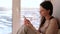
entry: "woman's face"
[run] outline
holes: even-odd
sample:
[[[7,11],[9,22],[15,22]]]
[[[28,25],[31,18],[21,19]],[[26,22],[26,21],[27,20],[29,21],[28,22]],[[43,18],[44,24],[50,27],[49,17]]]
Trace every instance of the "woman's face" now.
[[[41,16],[45,16],[44,17],[48,15],[49,15],[49,10],[44,9],[41,5],[40,7],[40,12]]]

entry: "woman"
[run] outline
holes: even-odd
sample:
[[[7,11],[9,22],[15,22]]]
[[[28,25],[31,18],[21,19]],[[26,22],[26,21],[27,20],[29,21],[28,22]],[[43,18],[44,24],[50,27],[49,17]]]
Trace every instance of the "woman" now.
[[[39,29],[37,30],[35,29],[29,20],[25,18],[24,21],[24,25],[19,29],[21,29],[18,34],[57,34],[58,30],[58,24],[56,23],[58,23],[56,19],[52,16],[53,10],[53,6],[51,2],[49,1],[45,1],[41,3],[40,6],[40,13],[42,17],[41,23]]]

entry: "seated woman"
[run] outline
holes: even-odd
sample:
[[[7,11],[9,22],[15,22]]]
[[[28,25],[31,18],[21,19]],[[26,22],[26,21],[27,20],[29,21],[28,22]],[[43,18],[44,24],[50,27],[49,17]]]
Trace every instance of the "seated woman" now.
[[[41,3],[40,6],[40,13],[42,17],[41,23],[39,28],[40,29],[36,30],[29,20],[25,18],[24,21],[24,25],[21,27],[19,32],[17,33],[20,34],[57,34],[58,30],[58,24],[56,23],[58,23],[56,19],[56,17],[55,19],[52,15],[53,11],[53,6],[51,2],[49,1],[45,1]]]

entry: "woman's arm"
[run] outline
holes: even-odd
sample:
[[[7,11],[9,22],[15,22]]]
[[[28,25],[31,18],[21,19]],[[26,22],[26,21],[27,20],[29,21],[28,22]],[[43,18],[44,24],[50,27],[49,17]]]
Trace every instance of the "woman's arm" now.
[[[57,21],[56,19],[52,19],[50,22],[50,23],[45,33],[46,34],[57,34],[58,30],[58,26]]]
[[[30,28],[36,32],[36,34],[40,34],[40,32],[39,31],[34,28],[36,27],[32,27]]]
[[[31,29],[37,33],[35,34],[40,34],[40,32],[35,29],[35,28],[28,19],[25,18],[24,21],[24,25],[25,25]]]

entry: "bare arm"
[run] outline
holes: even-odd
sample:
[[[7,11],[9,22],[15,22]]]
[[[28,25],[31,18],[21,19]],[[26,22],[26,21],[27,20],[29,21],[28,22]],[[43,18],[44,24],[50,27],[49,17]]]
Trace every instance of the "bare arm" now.
[[[57,20],[56,19],[52,19],[50,22],[49,26],[46,31],[45,34],[57,34],[58,30]]]
[[[40,34],[41,33],[34,28],[36,27],[32,27],[30,28],[36,32],[36,34]]]

